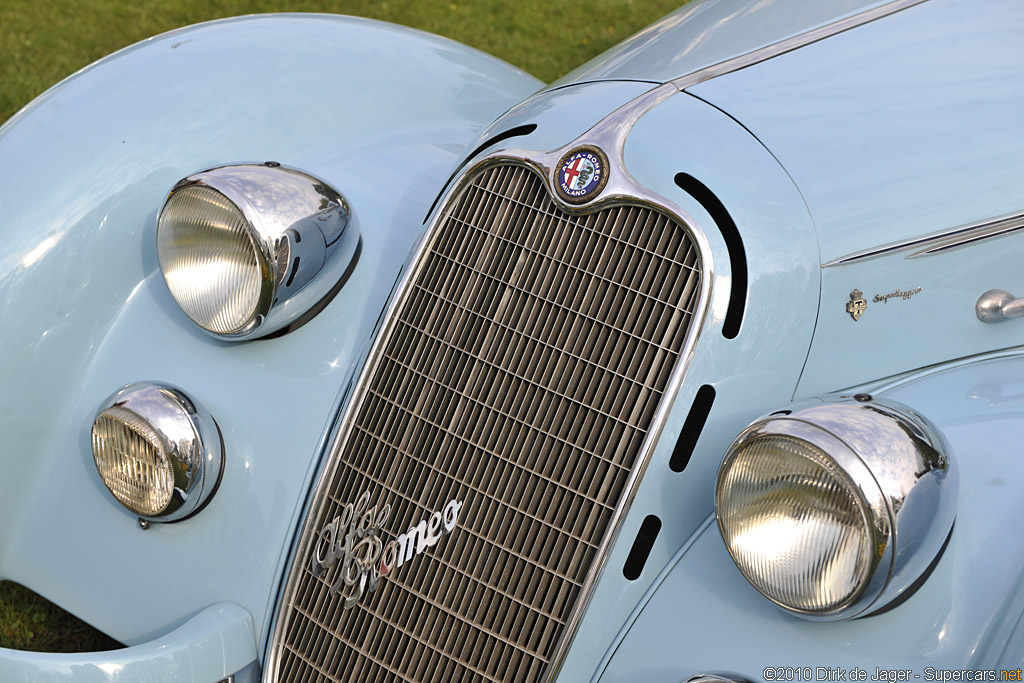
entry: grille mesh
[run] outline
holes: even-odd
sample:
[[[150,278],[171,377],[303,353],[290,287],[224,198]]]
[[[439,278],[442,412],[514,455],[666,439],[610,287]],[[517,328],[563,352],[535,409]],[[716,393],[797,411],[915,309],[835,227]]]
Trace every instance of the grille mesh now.
[[[342,445],[311,509],[310,529],[317,531],[368,490],[372,504],[392,505],[386,536],[393,538],[454,499],[463,503],[455,530],[399,568],[349,610],[327,590],[339,566],[316,578],[310,570],[311,541],[300,549],[280,618],[287,624],[275,643],[278,681],[530,681],[539,679],[554,655],[632,469],[686,337],[701,288],[697,250],[679,224],[646,207],[623,205],[576,218],[557,209],[537,174],[517,165],[500,165],[477,174],[445,212],[385,332],[387,336],[348,423]]]

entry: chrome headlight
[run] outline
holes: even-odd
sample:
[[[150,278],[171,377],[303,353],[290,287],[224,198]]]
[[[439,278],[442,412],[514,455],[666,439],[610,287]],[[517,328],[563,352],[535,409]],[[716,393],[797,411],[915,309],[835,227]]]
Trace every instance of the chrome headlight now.
[[[349,225],[349,208],[343,197],[323,182],[304,173],[269,162],[264,165],[223,166],[190,176],[175,184],[160,213],[157,226],[157,250],[160,267],[171,294],[188,317],[208,333],[227,339],[244,339],[267,335],[322,307],[337,290],[356,255],[359,237]]]
[[[103,483],[119,502],[139,517],[148,520],[168,522],[182,519],[198,511],[211,497],[219,484],[224,457],[219,429],[210,414],[179,390],[167,385],[136,383],[125,387],[108,398],[100,410],[92,426],[92,444],[95,463]]]
[[[734,441],[720,467],[716,487],[716,510],[721,534],[737,567],[754,587],[777,605],[801,616],[819,619],[848,618],[881,608],[896,599],[930,568],[944,545],[954,521],[957,480],[943,438],[932,425],[904,405],[860,395],[856,399],[833,400],[765,418],[752,424]]]

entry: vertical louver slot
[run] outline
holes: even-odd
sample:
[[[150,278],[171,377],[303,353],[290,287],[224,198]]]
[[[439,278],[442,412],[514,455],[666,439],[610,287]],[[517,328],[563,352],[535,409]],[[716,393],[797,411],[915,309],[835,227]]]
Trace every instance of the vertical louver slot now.
[[[444,210],[404,287],[360,385],[312,507],[286,591],[273,648],[273,681],[536,681],[544,674],[570,622],[688,334],[701,290],[698,251],[681,225],[647,206],[619,206],[580,217],[564,213],[553,203],[540,176],[519,165],[499,165],[476,174]],[[348,609],[328,590],[340,571],[341,562],[317,576],[310,568],[317,533],[368,491],[370,505],[391,506],[379,535],[386,544],[448,506],[460,505],[453,529],[410,558]]]
[[[725,206],[711,190],[697,179],[685,173],[677,173],[674,179],[676,184],[699,202],[715,221],[725,241],[729,254],[732,284],[729,302],[722,328],[723,337],[733,339],[739,334],[745,310],[748,276],[746,255],[740,232]]]
[[[685,421],[670,460],[670,468],[676,472],[682,472],[688,464],[708,418],[715,399],[716,393],[713,387],[709,385],[703,385],[698,389],[693,403]]]
[[[649,515],[644,520],[637,534],[623,569],[623,574],[626,579],[633,581],[639,578],[641,574],[662,526],[661,521],[657,516]]]

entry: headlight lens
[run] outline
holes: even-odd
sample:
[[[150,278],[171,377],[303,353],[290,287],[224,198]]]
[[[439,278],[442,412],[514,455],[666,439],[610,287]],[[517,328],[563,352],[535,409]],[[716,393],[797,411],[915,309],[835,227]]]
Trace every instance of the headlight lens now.
[[[174,491],[174,470],[167,447],[152,426],[144,419],[130,410],[115,406],[103,412],[94,423],[92,431],[93,450],[97,468],[104,483],[119,502],[140,516],[157,516],[166,510],[171,503]]]
[[[160,266],[171,293],[188,317],[201,327],[213,333],[228,335],[238,333],[252,324],[258,315],[265,314],[273,284],[270,269],[250,231],[249,224],[240,209],[213,188],[198,184],[185,186],[173,193],[160,215],[157,234]]]
[[[943,436],[925,418],[903,404],[862,394],[813,400],[755,421],[733,441],[719,469],[715,492],[718,523],[725,545],[741,573],[758,591],[784,609],[808,619],[827,620],[851,618],[883,608],[920,583],[934,567],[951,532],[956,511],[957,477]]]
[[[219,430],[209,413],[174,386],[145,383],[136,383],[125,387],[108,398],[95,419],[92,428],[92,445],[95,464],[103,483],[120,503],[137,515],[148,520],[169,522],[184,518],[198,511],[210,498],[217,488],[223,468],[223,452]]]
[[[172,296],[184,312],[199,327],[218,338],[237,341],[265,336],[285,328],[297,327],[313,317],[338,292],[359,256],[360,234],[350,223],[350,212],[345,199],[325,182],[298,170],[269,161],[263,165],[245,164],[216,167],[184,178],[171,189],[157,220],[156,243],[160,268]]]
[[[852,602],[866,586],[872,573],[872,546],[868,504],[845,472],[822,450],[806,442],[779,436],[769,436],[752,440],[730,454],[723,464],[717,490],[717,507],[722,512],[719,519],[722,535],[739,569],[753,585],[769,599],[793,609],[815,613],[830,612]]]

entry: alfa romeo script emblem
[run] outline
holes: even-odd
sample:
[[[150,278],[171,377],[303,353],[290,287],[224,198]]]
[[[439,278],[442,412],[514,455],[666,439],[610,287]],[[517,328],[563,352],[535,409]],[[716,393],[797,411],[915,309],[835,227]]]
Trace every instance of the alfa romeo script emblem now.
[[[452,499],[440,510],[410,527],[407,531],[386,542],[381,537],[381,529],[390,517],[391,508],[390,504],[369,506],[370,495],[368,490],[360,496],[355,504],[349,503],[342,508],[341,512],[319,532],[311,561],[311,570],[314,576],[320,576],[340,562],[340,568],[330,587],[330,592],[335,595],[345,586],[343,608],[348,609],[354,606],[364,594],[375,590],[381,581],[393,571],[435,545],[455,528],[462,502]]]
[[[584,146],[573,150],[561,158],[556,171],[555,184],[559,195],[564,201],[574,204],[582,204],[596,197],[603,189],[607,181],[608,167],[607,160],[602,150],[592,146]]]

